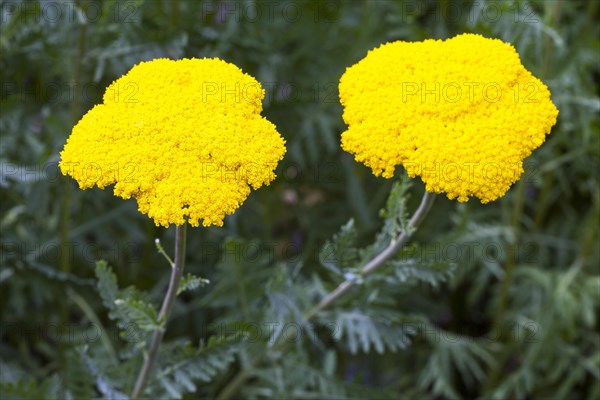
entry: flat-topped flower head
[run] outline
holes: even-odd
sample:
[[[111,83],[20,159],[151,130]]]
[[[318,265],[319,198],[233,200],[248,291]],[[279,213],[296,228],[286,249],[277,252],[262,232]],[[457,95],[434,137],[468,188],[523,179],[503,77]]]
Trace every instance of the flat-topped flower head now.
[[[204,226],[222,225],[225,215],[232,214],[248,196],[251,190],[268,184],[275,178],[274,169],[285,153],[285,142],[272,123],[261,116],[264,91],[257,81],[234,65],[218,59],[179,59],[178,60],[160,59],[140,63],[108,87],[104,95],[104,102],[90,110],[75,126],[61,154],[60,168],[63,174],[72,176],[83,190],[97,185],[100,189],[115,183],[114,194],[125,199],[135,197],[140,211],[153,219],[157,225],[183,224],[186,216],[192,226],[198,226],[201,219]]]
[[[397,166],[403,166],[411,177],[420,176],[429,192],[447,193],[448,198],[466,202],[472,195],[485,203],[502,197],[523,172],[523,159],[543,143],[552,126],[556,123],[558,111],[551,101],[549,89],[521,65],[518,54],[510,44],[473,34],[463,34],[447,40],[427,40],[420,42],[391,42],[370,51],[365,58],[347,69],[341,78],[339,88],[341,102],[344,107],[343,117],[349,128],[342,134],[342,148],[354,155],[356,160],[371,168],[376,176],[392,177]]]

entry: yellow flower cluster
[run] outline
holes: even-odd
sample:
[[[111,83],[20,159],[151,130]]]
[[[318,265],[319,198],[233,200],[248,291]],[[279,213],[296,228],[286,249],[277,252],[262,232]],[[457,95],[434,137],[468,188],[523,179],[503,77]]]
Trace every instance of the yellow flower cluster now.
[[[447,193],[448,198],[466,202],[472,195],[486,203],[502,196],[523,172],[522,161],[541,145],[557,120],[558,111],[551,101],[548,88],[523,67],[516,51],[510,44],[473,34],[463,34],[447,40],[427,40],[420,42],[391,42],[370,51],[366,57],[346,70],[339,83],[340,100],[344,107],[343,117],[349,128],[342,134],[342,147],[371,169],[376,176],[393,177],[396,166],[402,165],[411,177],[420,176],[429,192]]]
[[[264,91],[257,81],[234,65],[219,59],[161,59],[140,63],[108,87],[104,95],[104,102],[90,110],[75,126],[61,154],[60,168],[63,174],[72,176],[83,190],[97,185],[100,189],[115,183],[114,194],[125,199],[133,197],[137,200],[139,211],[148,215],[158,225],[183,224],[187,215],[191,226],[198,226],[200,218],[204,226],[216,225],[221,226],[225,215],[233,213],[249,195],[251,190],[270,183],[275,177],[274,171],[285,152],[285,142],[274,125],[260,115]]]

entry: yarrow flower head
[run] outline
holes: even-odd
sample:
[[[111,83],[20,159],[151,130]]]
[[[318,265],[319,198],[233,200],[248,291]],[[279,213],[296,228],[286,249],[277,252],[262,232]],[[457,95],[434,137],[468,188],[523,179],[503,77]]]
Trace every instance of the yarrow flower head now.
[[[110,85],[104,94],[103,103],[95,106],[76,124],[61,154],[60,168],[63,174],[72,176],[83,190],[97,185],[101,189],[114,183],[114,194],[125,199],[133,197],[137,200],[139,211],[148,215],[157,225],[184,224],[186,216],[192,226],[198,226],[201,219],[204,226],[222,225],[224,216],[233,213],[249,195],[251,190],[268,184],[275,178],[274,169],[285,153],[285,142],[272,123],[261,116],[264,91],[257,81],[234,65],[216,58],[212,58],[176,60],[160,59],[140,63]]]
[[[543,143],[552,126],[556,123],[558,111],[551,101],[548,88],[524,68],[515,49],[510,44],[473,34],[463,34],[447,40],[427,40],[420,42],[390,42],[370,51],[365,58],[347,69],[341,78],[339,88],[341,102],[344,107],[343,117],[349,128],[342,134],[342,147],[371,169],[376,176],[392,177],[397,166],[403,165],[410,177],[420,176],[429,192],[447,193],[448,198],[466,202],[472,195],[485,203],[502,197],[523,172],[523,159]]]

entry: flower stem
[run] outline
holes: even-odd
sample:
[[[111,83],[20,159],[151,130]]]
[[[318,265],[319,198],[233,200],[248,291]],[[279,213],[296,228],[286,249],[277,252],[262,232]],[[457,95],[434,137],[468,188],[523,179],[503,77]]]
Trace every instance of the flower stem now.
[[[175,251],[175,256],[174,261],[171,266],[172,270],[168,289],[164,299],[158,316],[158,320],[166,324],[176,297],[179,284],[183,273],[186,247],[186,233],[187,221],[182,225],[176,227]],[[136,381],[134,389],[131,395],[132,400],[138,399],[142,393],[147,382],[149,375],[157,356],[159,347],[164,336],[165,330],[165,326],[154,331],[151,340],[150,348],[148,354],[145,358],[144,363]]]
[[[409,240],[414,232],[420,225],[430,210],[435,199],[435,194],[426,191],[418,208],[410,219],[406,230],[402,232],[395,238],[391,242],[388,247],[367,263],[360,271],[360,276],[365,276],[374,271],[403,247],[405,243]],[[346,293],[355,285],[355,281],[345,280],[326,296],[315,306],[304,315],[304,320],[308,321],[321,311],[328,307],[340,298]],[[228,400],[234,396],[247,377],[246,371],[240,370],[221,392],[217,398],[219,400]]]
[[[408,222],[407,230],[401,232],[399,236],[393,239],[386,249],[385,249],[365,265],[360,272],[360,276],[365,276],[372,272],[379,267],[399,250],[403,247],[406,242],[411,237],[413,232],[419,227],[424,218],[432,207],[435,198],[435,194],[426,191],[417,210]],[[334,290],[325,297],[312,309],[305,315],[305,320],[309,320],[320,311],[326,308],[351,289],[355,281],[347,280],[343,282]]]

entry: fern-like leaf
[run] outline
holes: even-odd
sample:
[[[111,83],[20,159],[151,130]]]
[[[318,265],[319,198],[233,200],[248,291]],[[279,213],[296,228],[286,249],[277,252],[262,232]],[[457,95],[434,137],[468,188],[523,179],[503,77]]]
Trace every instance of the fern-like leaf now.
[[[353,266],[357,259],[358,252],[355,245],[357,234],[353,219],[350,219],[331,240],[324,245],[319,254],[319,261],[324,267],[338,275],[343,275],[343,269],[348,268]]]
[[[181,293],[189,290],[193,290],[200,287],[204,286],[210,283],[209,280],[196,276],[190,273],[187,274],[187,275],[181,278],[177,291],[177,295],[181,294]]]

